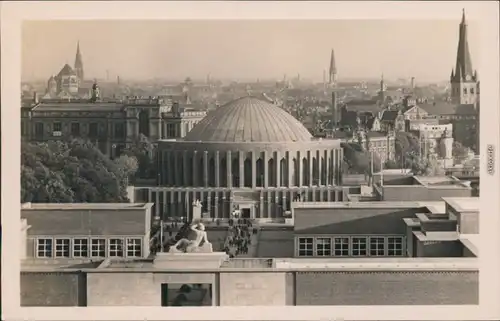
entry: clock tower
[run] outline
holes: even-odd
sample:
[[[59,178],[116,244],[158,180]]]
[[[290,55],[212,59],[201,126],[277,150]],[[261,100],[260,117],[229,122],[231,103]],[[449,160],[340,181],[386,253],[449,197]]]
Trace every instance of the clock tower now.
[[[465,11],[463,11],[462,20],[459,26],[459,37],[455,70],[454,68],[451,73],[450,79],[451,87],[451,99],[454,104],[476,104],[478,97],[478,79],[477,72],[473,70],[467,37],[467,25],[465,17]]]

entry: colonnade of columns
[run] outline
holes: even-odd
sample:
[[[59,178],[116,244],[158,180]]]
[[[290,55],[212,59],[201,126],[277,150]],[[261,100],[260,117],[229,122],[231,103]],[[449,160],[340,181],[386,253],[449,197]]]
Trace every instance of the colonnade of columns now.
[[[189,217],[191,214],[192,205],[196,200],[200,201],[203,207],[202,211],[209,213],[211,218],[230,218],[233,209],[233,205],[237,205],[238,203],[234,196],[235,192],[225,188],[212,189],[196,188],[194,190],[181,188],[157,187],[149,187],[136,189],[136,201],[150,202],[154,203],[152,215],[160,217],[164,219],[168,217]],[[282,217],[285,211],[290,210],[291,202],[295,200],[317,202],[327,202],[342,201],[345,197],[345,191],[340,187],[324,186],[322,187],[311,187],[260,190],[256,192],[256,200],[253,205],[254,209],[255,218],[260,219],[273,219]]]
[[[160,174],[160,185],[165,186],[190,187],[209,187],[252,188],[319,186],[328,186],[341,185],[341,166],[343,158],[341,147],[332,149],[326,149],[290,152],[262,152],[228,151],[224,152],[216,151],[188,151],[164,150],[160,152],[159,162]]]

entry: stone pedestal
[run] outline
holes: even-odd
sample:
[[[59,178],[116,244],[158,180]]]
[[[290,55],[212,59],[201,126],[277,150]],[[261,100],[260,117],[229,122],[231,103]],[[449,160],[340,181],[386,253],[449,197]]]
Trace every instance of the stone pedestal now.
[[[214,252],[210,253],[158,253],[154,261],[153,265],[155,268],[166,269],[213,269],[220,268],[223,262],[228,259],[228,255],[224,252]]]

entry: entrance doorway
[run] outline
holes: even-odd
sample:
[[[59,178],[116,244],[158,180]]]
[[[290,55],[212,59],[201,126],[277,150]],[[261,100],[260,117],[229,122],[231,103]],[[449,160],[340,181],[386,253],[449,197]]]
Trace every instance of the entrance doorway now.
[[[245,208],[241,209],[241,217],[245,219],[250,219],[251,217],[251,212],[250,208]]]

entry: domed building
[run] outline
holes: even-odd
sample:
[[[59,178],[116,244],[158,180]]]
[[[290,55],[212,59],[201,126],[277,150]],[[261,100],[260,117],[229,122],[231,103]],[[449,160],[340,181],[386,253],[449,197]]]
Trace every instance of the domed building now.
[[[158,145],[159,158],[158,165],[160,170],[157,187],[136,188],[136,197],[155,203],[155,214],[164,217],[186,216],[191,217],[191,205],[198,200],[202,203],[202,213],[213,218],[230,218],[234,210],[239,209],[241,217],[264,220],[279,220],[290,207],[290,201],[297,199],[315,201],[342,201],[341,175],[342,151],[339,140],[327,140],[315,139],[302,124],[287,112],[276,106],[258,98],[246,96],[228,103],[211,112],[190,130],[182,140],[159,140]]]

